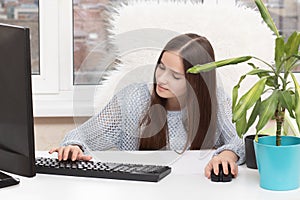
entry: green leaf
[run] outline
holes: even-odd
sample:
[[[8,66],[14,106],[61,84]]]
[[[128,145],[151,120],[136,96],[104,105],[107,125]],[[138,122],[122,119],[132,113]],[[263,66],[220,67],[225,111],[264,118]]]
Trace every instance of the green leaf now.
[[[278,73],[281,72],[281,62],[282,62],[285,50],[283,49],[285,49],[284,40],[282,36],[280,36],[276,38],[275,55],[276,72]]]
[[[233,111],[233,122],[236,122],[247,110],[253,106],[255,102],[259,99],[265,87],[265,83],[267,79],[265,77],[261,79],[252,87],[252,88],[241,97],[234,110]]]
[[[285,49],[284,47],[285,52],[287,55],[287,57],[294,55],[297,55],[298,53],[300,41],[300,33],[295,31],[295,32],[292,33],[288,39],[287,43],[285,45]]]
[[[296,97],[295,93],[293,94],[291,94],[293,104],[293,108],[291,109],[295,110],[296,101]]]
[[[244,76],[241,76],[239,81],[237,85],[235,86],[234,87],[232,93],[232,111],[233,111],[236,105],[236,103],[238,96],[238,90],[240,87],[241,82],[243,81],[246,76],[247,75],[242,75]]]
[[[258,75],[260,79],[261,78],[265,76],[269,76],[271,77],[269,73],[273,73],[273,71],[262,69],[257,68],[254,64],[250,63],[248,63],[251,67],[252,65],[254,69],[242,76],[241,76],[239,81],[237,85],[235,85],[232,91],[232,112],[235,108],[238,96],[238,90],[240,87],[241,82],[244,80],[247,75]],[[268,78],[266,82],[268,82],[269,77],[266,78]]]
[[[261,98],[259,98],[256,103],[253,109],[248,121],[246,130],[245,132],[249,131],[248,130],[252,125],[255,121],[258,115],[259,115],[261,100]]]
[[[242,56],[244,57],[232,58],[223,60],[209,63],[201,65],[196,65],[192,67],[187,70],[187,73],[192,73],[196,74],[197,73],[209,71],[216,68],[229,65],[241,63],[247,61],[253,57],[249,56]]]
[[[255,2],[259,10],[262,17],[265,22],[269,27],[276,35],[278,37],[279,37],[279,33],[275,24],[268,10],[265,6],[263,2],[261,1],[263,0],[255,0]]]
[[[254,69],[252,70],[245,75],[260,75],[261,77],[260,78],[264,76],[270,76],[269,72],[270,73],[271,72],[272,74],[272,71],[268,70],[260,69]]]
[[[276,76],[271,76],[267,77],[266,85],[270,87],[274,87],[275,88],[276,87],[275,82],[275,80]]]
[[[293,113],[294,102],[293,101],[292,95],[289,91],[285,90],[286,91],[279,91],[279,100],[282,106],[287,109],[291,117],[295,118],[294,114]]]
[[[271,76],[270,73],[274,73],[273,71],[267,70],[256,68],[254,68],[254,69],[246,74],[247,75],[256,75],[260,78],[265,77],[267,77],[266,85],[270,86],[271,87],[275,87],[275,81],[274,83],[275,76]],[[251,64],[253,63],[247,63],[250,65],[255,67],[255,66]]]
[[[238,93],[239,85],[238,85],[234,86],[234,87],[232,91],[232,109],[233,111],[236,105],[236,102],[238,97]]]
[[[275,112],[277,108],[278,100],[278,92],[279,91],[275,90],[273,92],[266,100],[262,101],[260,107],[259,120],[256,126],[256,131],[259,132],[267,123],[274,115]]]
[[[294,112],[295,110],[296,121],[298,126],[299,132],[300,130],[300,88],[299,83],[298,83],[296,78],[293,73],[290,73],[294,82],[295,88],[295,107]]]
[[[286,57],[291,57],[287,60],[286,64],[286,68],[285,66],[286,71],[290,70],[293,67],[292,64],[295,60],[296,58],[293,56],[297,56],[299,50],[300,40],[300,33],[298,32],[293,32],[293,33],[288,39],[287,43],[285,45],[285,49]]]
[[[291,61],[293,61],[293,63],[291,63],[288,69],[290,71],[291,71],[296,67],[298,66],[300,58],[300,55],[294,55],[291,57],[295,58]]]
[[[237,133],[240,138],[242,138],[246,131],[247,125],[246,118],[246,114],[248,113],[244,112],[242,116],[235,122],[236,128]]]
[[[254,69],[258,69],[259,68],[254,65],[256,64],[251,63],[246,63],[249,65]]]

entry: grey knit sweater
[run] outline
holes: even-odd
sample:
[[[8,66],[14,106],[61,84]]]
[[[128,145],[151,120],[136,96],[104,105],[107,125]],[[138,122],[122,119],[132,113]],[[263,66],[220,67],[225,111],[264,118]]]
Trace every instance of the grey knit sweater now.
[[[116,94],[104,108],[96,115],[91,118],[80,126],[69,132],[65,137],[62,143],[62,146],[66,146],[72,144],[80,145],[84,152],[106,150],[113,148],[121,150],[138,150],[139,137],[139,123],[141,118],[145,113],[150,101],[151,96],[149,88],[146,84],[138,83],[140,84],[132,84],[126,87]],[[243,140],[238,137],[234,126],[231,122],[231,101],[222,88],[217,88],[217,95],[218,107],[217,120],[216,139],[214,147],[217,148],[215,154],[217,154],[224,150],[230,150],[236,153],[239,158],[237,164],[242,164],[245,160],[245,154]],[[184,111],[167,111],[167,118],[169,137],[169,146],[170,150],[182,150],[186,142],[186,131],[183,124]]]

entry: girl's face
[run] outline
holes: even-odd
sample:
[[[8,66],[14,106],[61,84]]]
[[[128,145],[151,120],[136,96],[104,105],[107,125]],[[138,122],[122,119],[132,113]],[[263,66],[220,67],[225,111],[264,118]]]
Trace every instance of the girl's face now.
[[[165,51],[162,56],[161,61],[158,65],[155,74],[157,83],[156,90],[157,93],[160,97],[169,99],[177,97],[178,100],[178,98],[183,96],[186,92],[186,83],[184,67],[181,57],[175,52],[171,52]]]

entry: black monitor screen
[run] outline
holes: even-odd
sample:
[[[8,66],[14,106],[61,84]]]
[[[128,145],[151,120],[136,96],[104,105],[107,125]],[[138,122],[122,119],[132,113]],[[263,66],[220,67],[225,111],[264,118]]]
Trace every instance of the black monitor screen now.
[[[24,176],[31,177],[35,175],[34,160],[35,162],[34,147],[33,120],[32,105],[31,74],[30,46],[29,28],[0,24],[0,106],[0,170],[5,171]]]

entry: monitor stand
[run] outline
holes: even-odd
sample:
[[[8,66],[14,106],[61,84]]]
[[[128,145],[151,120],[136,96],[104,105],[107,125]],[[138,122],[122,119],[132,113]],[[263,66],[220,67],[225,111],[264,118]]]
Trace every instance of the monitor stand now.
[[[12,177],[11,176],[4,173],[0,171],[0,188],[2,188],[14,185],[19,184],[20,180],[19,182],[19,179]]]

